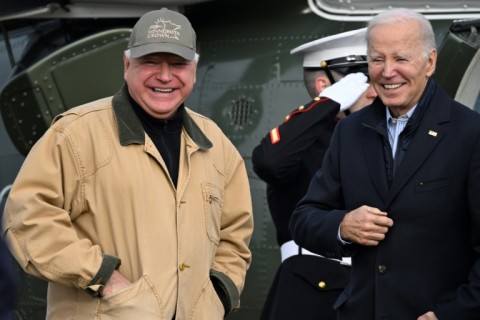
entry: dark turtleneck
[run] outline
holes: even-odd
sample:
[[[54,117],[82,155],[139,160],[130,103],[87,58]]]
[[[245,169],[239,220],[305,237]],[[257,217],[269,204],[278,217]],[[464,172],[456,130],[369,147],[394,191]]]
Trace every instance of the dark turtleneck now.
[[[182,128],[182,124],[181,119],[178,115],[178,111],[170,118],[165,120],[155,118],[150,115],[130,96],[130,100],[135,112],[139,118],[147,135],[151,138],[162,157],[167,167],[173,183],[176,187],[178,176],[179,161],[180,149],[180,139]],[[184,108],[183,104],[178,108]]]

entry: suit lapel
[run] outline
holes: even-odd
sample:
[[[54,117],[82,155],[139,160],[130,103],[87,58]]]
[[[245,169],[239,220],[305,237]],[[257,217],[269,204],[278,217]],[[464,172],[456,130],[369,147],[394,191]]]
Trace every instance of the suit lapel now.
[[[427,158],[434,150],[447,133],[448,124],[446,125],[450,120],[450,107],[449,109],[450,100],[447,96],[437,90],[437,92],[428,106],[418,126],[415,131],[411,142],[406,151],[403,159],[397,170],[389,192],[386,204],[388,205],[411,178],[414,173],[418,170]]]
[[[385,119],[385,105],[384,107],[378,99],[371,107],[369,113],[367,113],[363,124],[365,128],[362,133],[362,144],[364,153],[364,157],[371,177],[372,182],[383,200],[385,201],[388,195],[388,185],[386,173],[386,166],[384,154],[384,138],[388,139]]]

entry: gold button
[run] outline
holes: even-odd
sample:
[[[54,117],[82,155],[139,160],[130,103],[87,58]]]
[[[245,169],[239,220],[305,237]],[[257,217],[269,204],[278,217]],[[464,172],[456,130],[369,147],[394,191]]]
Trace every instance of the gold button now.
[[[180,271],[184,271],[186,268],[190,268],[190,266],[184,263],[181,263],[179,267]]]
[[[324,281],[320,281],[318,285],[320,289],[321,288],[322,289],[326,287],[326,283]]]
[[[287,115],[285,118],[285,120],[288,120],[290,117],[290,115]]]
[[[303,104],[302,106],[298,107],[298,110],[303,110],[304,108]]]

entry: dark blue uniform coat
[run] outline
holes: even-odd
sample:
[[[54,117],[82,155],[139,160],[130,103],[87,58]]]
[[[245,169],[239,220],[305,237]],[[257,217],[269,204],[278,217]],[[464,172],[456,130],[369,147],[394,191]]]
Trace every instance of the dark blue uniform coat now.
[[[331,100],[317,98],[317,99],[293,111],[284,122],[274,129],[277,139],[272,141],[271,135],[267,134],[254,149],[252,155],[253,169],[261,179],[267,183],[267,197],[270,213],[276,229],[278,246],[292,240],[288,226],[292,212],[300,199],[304,196],[312,177],[320,166],[330,141],[336,122],[336,116],[339,111],[339,105]],[[310,255],[296,255],[287,259],[279,266],[263,308],[260,320],[290,320],[294,319],[311,320],[336,320],[333,304],[348,280],[349,268],[332,260]],[[319,283],[325,284],[319,287]]]
[[[352,254],[352,269],[350,281],[336,303],[340,319],[413,320],[427,311],[434,311],[440,320],[459,320],[480,319],[480,167],[480,115],[448,97],[431,79],[429,85],[432,94],[425,106],[423,114],[403,154],[401,163],[397,166],[390,187],[387,178],[392,172],[392,161],[386,156],[390,150],[387,135],[385,107],[377,97],[373,105],[351,115],[337,125],[321,171],[317,171],[306,194],[293,214],[290,226],[294,240],[309,250],[334,257],[347,252]],[[341,245],[337,238],[339,223],[347,212],[363,205],[373,206],[387,212],[395,223],[378,246]]]

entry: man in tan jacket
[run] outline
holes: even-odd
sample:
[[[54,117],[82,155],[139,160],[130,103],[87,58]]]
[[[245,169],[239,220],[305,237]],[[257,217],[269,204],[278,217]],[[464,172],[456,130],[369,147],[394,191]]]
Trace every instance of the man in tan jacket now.
[[[114,96],[71,109],[56,117],[52,125],[30,152],[10,191],[3,219],[3,231],[12,253],[25,271],[49,281],[47,319],[221,319],[232,310],[238,308],[247,270],[251,262],[251,253],[248,247],[253,228],[250,192],[244,161],[236,149],[215,123],[185,107],[184,102],[192,91],[196,78],[197,61],[195,33],[186,16],[165,9],[147,13],[139,19],[132,32],[124,58],[124,87]]]

